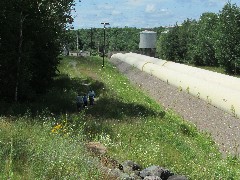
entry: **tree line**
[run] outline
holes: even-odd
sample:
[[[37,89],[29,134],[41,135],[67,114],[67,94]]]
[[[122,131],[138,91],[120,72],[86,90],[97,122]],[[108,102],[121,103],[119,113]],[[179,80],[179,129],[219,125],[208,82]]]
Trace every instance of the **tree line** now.
[[[197,66],[208,66],[221,67],[229,74],[240,74],[240,8],[235,4],[228,2],[219,13],[214,13],[208,12],[201,15],[199,20],[186,19],[181,25],[176,24],[172,27],[158,27],[150,29],[157,32],[157,49],[156,57],[181,63],[193,64]],[[139,34],[143,29],[129,27],[121,28],[114,28],[108,27],[106,30],[106,46],[105,48],[106,52],[111,51],[128,51],[140,53],[139,48],[140,35]],[[76,50],[76,37],[78,37],[78,49],[91,51],[93,55],[101,53],[103,49],[103,28],[92,28],[90,29],[81,29],[69,32],[69,36],[70,40],[69,47],[70,50]]]
[[[57,74],[57,67],[60,61],[59,56],[63,51],[64,48],[73,51],[79,50],[90,51],[92,55],[97,55],[103,53],[103,28],[97,28],[73,30],[67,30],[69,25],[74,21],[70,13],[74,10],[74,0],[61,0],[57,1],[53,0],[40,0],[36,1],[26,0],[0,0],[0,56],[0,100],[17,101],[22,101],[30,100],[40,93],[44,93],[50,85],[53,79]],[[203,13],[199,20],[186,19],[181,25],[176,24],[172,28],[158,27],[150,29],[157,32],[157,57],[176,62],[194,64],[198,66],[218,66],[223,67],[228,74],[240,74],[240,8],[236,5],[228,2],[219,13]],[[105,48],[106,52],[113,51],[140,52],[139,47],[140,33],[143,29],[131,27],[119,28],[106,27],[106,44]]]
[[[39,0],[35,1],[29,0],[1,0],[0,3],[0,60],[0,100],[13,101],[23,101],[31,99],[36,96],[36,94],[44,92],[51,82],[57,71],[57,66],[59,62],[59,55],[62,50],[62,45],[66,36],[66,27],[73,22],[73,18],[70,16],[74,6],[74,0]]]
[[[158,41],[157,48],[157,52],[159,57],[176,62],[183,63],[195,64],[197,66],[213,66],[222,67],[229,74],[240,74],[240,8],[236,4],[232,4],[228,2],[219,13],[203,13],[199,20],[194,20],[188,19],[184,21],[181,25],[176,24],[174,27],[170,28],[161,35]]]
[[[106,33],[105,38],[105,45],[106,43],[105,50],[107,52],[118,51],[135,52],[139,52],[139,48],[140,34],[141,31],[145,30],[145,29],[133,27],[126,27],[122,28],[114,27],[109,27],[105,29]],[[76,51],[76,50],[77,46],[79,51],[80,50],[87,51],[92,51],[92,55],[97,55],[103,51],[104,37],[104,29],[102,28],[92,28],[90,29],[82,29],[71,31],[73,30],[69,30],[69,40],[68,47],[70,51]],[[166,29],[162,27],[161,27],[157,27],[152,29],[150,29],[156,32],[160,37],[161,33]],[[77,41],[78,42],[78,46],[77,45]]]

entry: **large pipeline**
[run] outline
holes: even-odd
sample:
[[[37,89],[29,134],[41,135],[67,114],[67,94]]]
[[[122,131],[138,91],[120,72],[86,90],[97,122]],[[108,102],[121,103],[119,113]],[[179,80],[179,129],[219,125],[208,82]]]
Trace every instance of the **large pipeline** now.
[[[240,79],[238,78],[202,69],[181,64],[163,60],[138,54],[132,53],[120,54],[122,53],[117,53],[112,56],[113,59],[118,59],[127,63],[141,70],[159,78],[160,79],[170,84],[188,92],[193,95],[204,100],[213,105],[221,109],[238,117],[240,117]]]

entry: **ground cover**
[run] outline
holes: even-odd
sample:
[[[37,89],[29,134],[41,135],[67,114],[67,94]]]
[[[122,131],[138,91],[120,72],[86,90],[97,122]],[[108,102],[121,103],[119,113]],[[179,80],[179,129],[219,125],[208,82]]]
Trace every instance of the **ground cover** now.
[[[101,68],[102,59],[95,57],[84,58],[74,57],[68,57],[63,59],[59,67],[60,75],[56,78],[54,87],[37,102],[30,104],[16,104],[12,106],[1,106],[0,157],[2,162],[0,177],[4,179],[35,179],[39,178],[50,179],[56,178],[67,179],[107,179],[97,168],[98,160],[90,156],[84,147],[85,142],[92,141],[99,141],[107,147],[109,156],[120,162],[127,160],[132,160],[146,167],[150,165],[157,165],[165,167],[176,173],[185,175],[192,179],[237,179],[239,175],[239,157],[231,157],[223,159],[213,141],[205,134],[199,133],[196,128],[171,111],[164,111],[162,107],[129,82],[127,78],[120,74],[115,67],[106,61],[105,68]],[[90,87],[94,89],[97,96],[95,106],[76,113],[75,98],[78,92],[86,93]]]

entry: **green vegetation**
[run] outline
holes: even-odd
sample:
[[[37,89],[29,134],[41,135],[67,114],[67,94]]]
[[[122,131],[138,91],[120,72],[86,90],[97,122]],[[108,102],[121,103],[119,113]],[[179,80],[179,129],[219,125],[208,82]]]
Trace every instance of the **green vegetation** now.
[[[0,179],[108,179],[98,168],[99,164],[98,160],[90,155],[85,148],[84,143],[90,141],[101,141],[108,149],[108,155],[119,161],[132,160],[146,167],[150,165],[158,165],[163,166],[178,174],[186,175],[191,179],[236,179],[240,178],[239,167],[239,160],[237,156],[223,159],[213,141],[205,134],[199,133],[194,125],[188,123],[171,111],[164,111],[162,107],[133,85],[110,64],[106,61],[105,68],[101,68],[101,59],[97,57],[82,58],[76,57],[64,57],[59,67],[60,73],[55,79],[52,87],[47,94],[38,97],[39,101],[34,103],[14,104],[1,103],[0,114],[0,162]],[[75,98],[78,92],[87,92],[90,86],[95,90],[97,97],[95,105],[78,113],[75,106]]]
[[[52,82],[53,77],[56,75],[56,70],[59,63],[59,55],[63,47],[63,44],[67,41],[65,37],[66,29],[73,20],[71,14],[75,3],[74,0],[55,1],[37,0],[39,1],[23,0],[1,0],[0,3],[0,60],[0,100],[9,101],[32,101],[37,94],[45,92]]]
[[[110,27],[106,28],[106,52],[118,51],[135,52],[139,52],[139,41],[140,37],[139,33],[144,30],[143,29],[130,27],[120,28],[113,27]],[[72,31],[69,31],[69,42],[68,46],[69,50],[73,52],[76,51],[77,44],[77,40],[76,35],[78,38],[78,47],[80,50],[87,51],[91,51],[93,55],[101,54],[103,50],[103,28],[92,28],[90,29],[80,29]],[[160,36],[162,31],[163,32],[165,28],[161,27],[157,27],[152,29],[156,32],[159,37]]]
[[[174,27],[168,28],[168,32],[161,35],[157,43],[157,50],[158,56],[164,59],[182,63],[193,64],[197,66],[210,66],[219,67],[224,69],[225,73],[232,75],[240,75],[240,55],[239,51],[240,43],[240,30],[239,32],[240,8],[236,4],[232,4],[228,1],[223,8],[219,13],[203,13],[199,20],[194,20],[188,19],[184,21],[181,25],[176,24]]]
[[[52,117],[46,113],[33,118],[27,114],[18,118],[14,117],[0,117],[0,124],[1,129],[0,134],[0,146],[1,148],[0,153],[1,163],[0,167],[1,171],[0,175],[0,179],[68,179],[87,179],[99,179],[100,173],[96,166],[97,164],[94,159],[87,155],[86,150],[84,149],[81,135],[77,135],[72,138],[69,134],[72,130],[71,125],[64,127],[63,131],[68,133],[61,133],[61,128],[53,132],[51,123],[55,121],[54,117]],[[59,117],[58,121],[66,120],[68,116]],[[71,119],[76,119],[79,121],[79,116],[71,116]],[[78,127],[77,131],[81,134],[81,127]]]
[[[61,60],[58,56],[62,50],[76,50],[76,32],[78,36],[78,49],[91,51],[92,55],[100,54],[103,49],[103,28],[72,31],[65,31],[73,20],[71,15],[74,5],[74,0],[58,1],[45,1],[1,0],[0,29],[0,158],[0,179],[110,179],[99,168],[99,159],[91,155],[85,147],[85,143],[91,141],[99,141],[108,147],[108,155],[119,161],[132,160],[146,167],[150,165],[158,165],[163,166],[178,174],[186,175],[191,179],[236,179],[240,177],[238,155],[223,159],[216,146],[208,135],[199,133],[194,125],[188,123],[171,111],[164,111],[162,107],[133,85],[110,64],[106,62],[105,68],[101,68],[102,61],[97,57],[82,58],[76,57],[65,57]],[[159,57],[177,62],[192,64],[206,68],[218,67],[215,70],[232,74],[240,74],[240,56],[239,52],[240,38],[239,24],[240,12],[238,6],[227,3],[219,14],[209,13],[204,13],[199,21],[187,19],[181,26],[176,25],[167,32],[163,33],[166,29],[162,27],[154,28],[158,35],[158,44],[157,51]],[[124,27],[126,28],[106,28],[106,51],[127,51],[138,52],[139,33],[141,29]],[[97,95],[96,104],[80,112],[76,112],[75,99],[77,93],[86,93],[90,87],[94,89]]]
[[[0,79],[0,100],[11,102],[16,101],[24,102],[29,101],[33,102],[36,95],[45,93],[51,84],[53,79],[57,73],[56,69],[60,61],[59,56],[60,53],[69,53],[70,50],[76,52],[80,50],[86,51],[90,51],[92,55],[102,55],[103,49],[103,28],[69,30],[73,21],[72,13],[75,5],[75,0],[55,1],[49,1],[39,0],[37,3],[29,0],[1,0],[0,5],[1,10],[0,17],[0,56],[0,77],[5,77]],[[206,66],[219,67],[224,70],[227,74],[236,75],[240,74],[240,14],[240,8],[228,1],[219,13],[203,13],[199,20],[186,19],[181,25],[176,24],[174,27],[156,27],[151,29],[157,33],[157,56],[163,59],[169,60],[181,63],[194,64],[197,66]],[[139,43],[139,34],[143,29],[131,27],[119,28],[109,26],[106,30],[106,52],[119,51],[136,52],[140,52],[138,45]]]
[[[176,24],[172,27],[156,27],[151,29],[157,33],[157,51],[156,56],[162,59],[168,60],[180,63],[193,64],[200,67],[212,67],[222,69],[225,74],[234,75],[240,75],[240,53],[239,55],[240,39],[239,23],[240,21],[240,8],[228,1],[219,13],[213,13],[207,12],[202,14],[198,20],[190,19],[186,19],[181,25]],[[139,41],[139,34],[143,29],[127,27],[123,28],[112,28],[110,27],[106,29],[106,52],[119,51],[134,52],[141,53],[138,47]],[[74,31],[70,31],[69,36],[70,38],[69,49],[73,51],[76,50],[76,42],[77,44],[76,36],[78,33],[78,47],[83,50],[91,51],[93,55],[101,54],[103,47],[103,28],[94,28],[90,29],[81,29]]]

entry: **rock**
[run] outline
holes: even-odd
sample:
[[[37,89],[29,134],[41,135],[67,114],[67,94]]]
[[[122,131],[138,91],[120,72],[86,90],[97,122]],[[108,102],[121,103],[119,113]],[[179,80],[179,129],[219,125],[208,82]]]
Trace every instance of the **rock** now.
[[[167,180],[169,177],[174,175],[175,174],[171,172],[167,169],[163,169],[163,171],[160,177],[161,177],[162,180]]]
[[[158,166],[154,166],[156,165],[152,166],[151,166],[141,171],[140,172],[140,177],[145,178],[147,176],[156,176],[161,177],[161,175],[164,171],[164,169],[162,167]]]
[[[132,167],[132,170],[135,171],[140,171],[142,169],[141,166],[135,163],[134,163]]]
[[[118,161],[106,155],[100,157],[101,163],[102,165],[107,167],[111,169],[113,169],[118,168],[116,169],[122,170],[121,167],[121,166],[118,162]]]
[[[123,172],[123,168],[122,164],[119,164],[118,169],[122,170]]]
[[[147,176],[143,179],[146,180],[162,180],[160,177],[156,176]]]
[[[114,176],[117,177],[122,177],[123,175],[122,176],[123,172],[121,170],[117,169],[113,169],[109,172]]]
[[[126,161],[121,164],[121,165],[123,172],[129,173],[129,174],[133,171],[140,171],[141,170],[141,166],[134,162],[129,160]],[[137,173],[138,175],[138,172]]]
[[[121,180],[134,180],[134,178],[133,178],[129,175],[126,173],[122,173],[120,177]]]
[[[117,178],[115,179],[128,180],[143,180],[141,179],[148,180],[188,180],[187,177],[179,175],[173,175],[175,174],[169,171],[169,170],[159,166],[154,165],[142,170],[141,166],[138,164],[130,160],[128,160],[120,164],[118,161],[106,155],[107,151],[107,149],[104,145],[99,142],[90,142],[86,144],[86,146],[93,154],[98,156],[100,158],[101,164],[101,168],[102,170],[107,176]]]
[[[184,176],[176,175],[172,175],[174,176],[170,176],[167,180],[188,180],[188,178]]]
[[[102,155],[106,154],[107,150],[107,149],[104,145],[99,142],[88,142],[86,145],[87,148],[92,152],[97,155]]]

